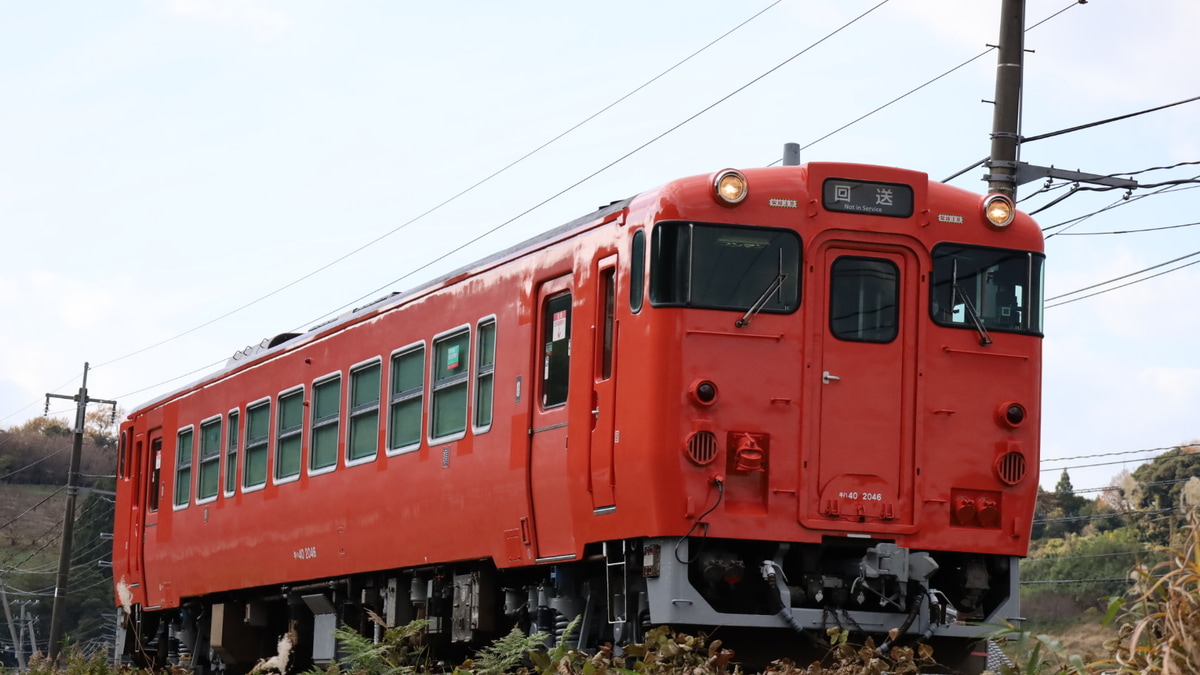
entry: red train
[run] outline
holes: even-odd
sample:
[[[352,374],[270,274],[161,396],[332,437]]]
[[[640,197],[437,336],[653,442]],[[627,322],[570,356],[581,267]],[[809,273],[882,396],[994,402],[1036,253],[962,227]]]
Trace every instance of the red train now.
[[[182,663],[203,671],[244,672],[294,629],[294,660],[302,666],[335,659],[332,628],[343,623],[369,630],[368,609],[395,626],[422,617],[434,642],[477,644],[517,626],[559,635],[569,619],[581,617],[577,639],[584,645],[635,640],[649,625],[819,631],[835,625],[879,636],[896,627],[906,640],[943,640],[945,657],[988,630],[979,624],[1017,616],[1017,559],[1026,553],[1038,482],[1043,241],[1037,225],[1002,196],[982,198],[903,169],[838,163],[813,163],[688,177],[621,201],[411,291],[394,294],[302,334],[286,334],[235,355],[221,371],[136,409],[121,427],[114,568],[128,654],[145,664]]]

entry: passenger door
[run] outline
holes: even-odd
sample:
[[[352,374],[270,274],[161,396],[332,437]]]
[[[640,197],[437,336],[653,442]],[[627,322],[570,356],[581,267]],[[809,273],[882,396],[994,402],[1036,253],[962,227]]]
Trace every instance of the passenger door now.
[[[593,358],[591,397],[591,432],[589,439],[590,484],[594,512],[603,513],[615,508],[615,479],[613,459],[615,424],[616,351],[618,324],[616,320],[616,274],[617,256],[613,255],[600,260],[597,281],[595,323],[592,328]]]
[[[912,309],[917,303],[917,262],[910,251],[900,248],[861,250],[840,246],[827,246],[817,254],[822,263],[821,288],[812,289],[822,308],[817,324],[823,326],[814,367],[818,429],[816,452],[809,452],[804,479],[817,500],[808,499],[808,524],[820,527],[844,528],[847,522],[871,523],[871,527],[912,525],[913,513],[914,432],[913,421],[917,333]]]
[[[531,406],[529,481],[532,500],[537,559],[573,556],[575,550],[570,502],[572,482],[568,473],[568,402],[573,304],[570,274],[541,284],[538,291],[534,388]]]

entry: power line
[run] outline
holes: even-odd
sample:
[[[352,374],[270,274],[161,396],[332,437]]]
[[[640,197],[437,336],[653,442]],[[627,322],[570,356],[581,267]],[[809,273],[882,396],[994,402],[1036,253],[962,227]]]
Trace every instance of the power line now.
[[[131,357],[175,340],[215,323],[265,300],[361,252],[462,197],[566,136],[668,74],[727,37],[779,4],[783,0],[777,0],[752,16],[660,73],[549,140],[467,188],[387,232],[320,267],[268,293],[208,321],[169,338],[97,365],[103,367]]]
[[[1047,309],[1067,304],[1106,293],[1168,274],[1200,263],[1200,259],[1146,277],[1108,288],[1092,293],[1060,302],[1046,305]],[[1200,254],[1200,250],[1177,259],[1158,264],[1149,268],[1095,285],[1089,288],[1110,284],[1115,281],[1161,267],[1165,265],[1195,256]],[[1057,297],[1064,297],[1068,295],[1073,295],[1088,289],[1080,289]]]
[[[282,287],[231,311],[165,340],[105,362],[100,363],[97,367],[109,365],[169,342],[214,323],[278,293],[369,247],[464,195],[560,139],[659,79],[724,39],[778,4],[781,0],[776,1],[664,71],[542,145],[445,201],[345,255]],[[423,270],[485,237],[571,190],[653,143],[750,86],[859,20],[890,0],[881,2],[849,22],[715,103],[613,162],[513,218],[394,281],[310,322],[315,323]],[[989,49],[832,132],[803,147],[808,147],[829,137],[904,98],[990,52],[995,48]],[[223,362],[218,361],[185,374],[124,394],[121,398],[171,383],[192,374],[208,371]],[[1026,29],[1027,32],[1062,14],[1080,3],[1074,2]]]
[[[371,297],[396,284],[418,273],[481,240],[597,176],[689,123],[714,108],[775,72],[794,60],[850,27],[891,0],[881,0],[880,2],[788,58],[685,119],[565,188],[494,227],[392,281],[304,324],[311,325]]]
[[[1152,448],[1147,449],[1123,451],[1082,455],[1056,458],[1043,458],[1040,462],[1066,461],[1080,459],[1089,459],[1093,458],[1152,452],[1163,452],[1175,449],[1179,446],[1174,446],[1170,447]]]
[[[1068,232],[1058,233],[1062,236],[1086,236],[1115,235],[1134,234],[1148,232],[1168,230],[1190,227],[1200,225],[1199,221],[1190,223],[1168,226],[1145,228],[1130,230],[1109,231],[1103,232]]]

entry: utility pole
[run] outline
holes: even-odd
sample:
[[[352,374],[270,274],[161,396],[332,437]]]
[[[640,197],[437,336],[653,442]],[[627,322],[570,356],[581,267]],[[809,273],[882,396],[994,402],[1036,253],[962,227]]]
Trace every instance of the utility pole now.
[[[87,393],[87,379],[89,364],[85,362],[82,384],[78,392],[75,396],[46,393],[46,409],[48,413],[50,398],[57,398],[77,401],[75,432],[67,480],[65,512],[60,545],[60,551],[49,638],[49,657],[52,662],[57,662],[61,650],[66,606],[66,598],[71,557],[76,498],[78,492],[79,470],[87,405],[93,402],[113,405],[115,414],[116,401],[90,398]]]
[[[18,665],[19,671],[25,671],[26,665],[19,637],[17,627],[14,623],[11,610],[9,604],[5,585],[0,581],[0,602],[3,602],[5,617],[9,626],[9,630],[12,641],[14,645],[14,650]]]
[[[988,181],[989,192],[1003,194],[1015,200],[1019,154],[1024,44],[1025,0],[1002,0],[999,43],[990,159],[986,162],[991,172],[984,178]]]

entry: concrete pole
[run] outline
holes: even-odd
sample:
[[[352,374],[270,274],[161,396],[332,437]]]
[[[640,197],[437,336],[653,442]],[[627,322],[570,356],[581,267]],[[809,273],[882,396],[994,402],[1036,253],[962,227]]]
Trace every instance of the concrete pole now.
[[[1025,0],[1002,0],[993,125],[991,140],[991,154],[988,164],[990,171],[986,178],[989,184],[989,192],[1004,194],[1015,200],[1017,181],[1016,177],[1019,154],[1023,68]]]

